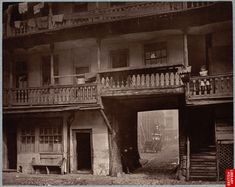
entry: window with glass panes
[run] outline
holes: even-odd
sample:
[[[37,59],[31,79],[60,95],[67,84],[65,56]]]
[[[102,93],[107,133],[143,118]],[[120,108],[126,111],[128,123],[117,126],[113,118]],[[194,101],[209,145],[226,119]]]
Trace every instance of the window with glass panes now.
[[[35,132],[34,127],[23,127],[21,130],[21,135],[20,139],[21,137],[20,151],[23,152],[34,152],[35,150]]]
[[[111,67],[114,68],[128,67],[129,63],[129,50],[127,49],[120,49],[116,50],[110,51],[110,57]]]
[[[48,125],[39,128],[39,151],[42,152],[61,152],[62,150],[62,126],[60,125]]]
[[[167,51],[166,42],[161,42],[157,43],[154,43],[148,44],[144,46],[144,54],[145,64],[148,65],[157,65],[166,64],[167,62]]]

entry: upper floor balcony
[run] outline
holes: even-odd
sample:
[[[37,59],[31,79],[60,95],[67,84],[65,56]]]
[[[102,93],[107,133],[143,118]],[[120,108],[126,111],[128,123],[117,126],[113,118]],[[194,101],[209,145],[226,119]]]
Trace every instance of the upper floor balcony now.
[[[74,13],[63,13],[63,11],[59,14],[53,14],[53,6],[49,6],[49,14],[41,17],[32,17],[25,19],[14,20],[13,24],[9,18],[13,16],[13,12],[8,11],[8,20],[4,21],[3,26],[3,37],[5,38],[21,36],[51,31],[80,26],[85,25],[123,20],[131,18],[135,18],[154,15],[170,13],[189,10],[209,6],[216,2],[140,2],[133,3],[127,3],[120,6],[109,6],[105,8],[97,8],[90,10]],[[13,6],[18,6],[17,4]],[[38,6],[37,4],[34,6]],[[51,5],[51,3],[48,4]]]
[[[223,74],[215,75],[191,77],[188,83],[187,82],[187,87],[186,98],[187,104],[205,104],[223,102],[227,102],[225,101],[231,102],[233,99],[233,74],[231,73],[227,73]]]

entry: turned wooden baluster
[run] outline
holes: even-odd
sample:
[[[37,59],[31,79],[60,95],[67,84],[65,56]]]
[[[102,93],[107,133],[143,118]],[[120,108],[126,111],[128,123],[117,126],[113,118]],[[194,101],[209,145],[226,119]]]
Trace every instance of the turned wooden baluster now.
[[[132,87],[136,87],[136,76],[134,75],[132,75],[132,82],[131,83]]]
[[[201,81],[203,81],[199,79],[198,82],[198,92],[200,96],[202,94],[201,89]]]
[[[193,87],[192,85],[193,89],[192,90],[192,95],[196,95],[196,90],[197,92],[196,87],[196,80],[192,80]]]
[[[230,77],[228,77],[226,78],[227,82],[226,86],[227,84],[227,93],[230,93],[231,92],[230,83]]]
[[[120,86],[119,77],[117,80],[116,88],[120,88]]]
[[[105,86],[105,80],[103,76],[101,79],[101,85],[104,86]]]
[[[122,77],[121,80],[121,88],[124,88],[124,81]]]
[[[141,85],[139,86],[143,87],[147,86],[146,85],[145,81],[146,83],[145,79],[145,75],[143,73],[140,78],[141,78]]]
[[[153,73],[152,72],[150,79],[150,85],[151,87],[155,87],[155,77]]]
[[[159,87],[160,85],[160,78],[159,73],[156,73],[155,79],[156,85],[156,87]]]
[[[210,90],[210,94],[214,94],[214,83],[213,78],[210,78],[209,80],[210,84],[209,88]]]
[[[112,89],[114,85],[114,82],[113,77],[110,77],[109,84]]]
[[[109,77],[106,77],[105,84],[106,82],[105,87],[108,88],[110,87],[109,82]]]
[[[172,71],[170,74],[170,85],[173,86],[174,86],[174,73]]]
[[[131,86],[131,77],[132,76],[128,75],[126,80],[125,85],[126,88],[130,88]]]
[[[163,87],[165,82],[165,81],[164,78],[165,80],[164,73],[161,73],[160,76],[160,86]]]
[[[168,86],[170,85],[170,79],[168,71],[165,75],[165,85]]]
[[[138,88],[141,84],[141,79],[139,74],[137,74],[137,78],[136,85]]]
[[[149,87],[150,87],[150,77],[148,73],[146,76],[146,86]]]
[[[175,76],[175,85],[179,85],[180,84],[180,80],[179,75],[176,71]]]
[[[220,94],[224,92],[225,91],[224,78],[222,76],[220,79],[221,83],[220,84]]]

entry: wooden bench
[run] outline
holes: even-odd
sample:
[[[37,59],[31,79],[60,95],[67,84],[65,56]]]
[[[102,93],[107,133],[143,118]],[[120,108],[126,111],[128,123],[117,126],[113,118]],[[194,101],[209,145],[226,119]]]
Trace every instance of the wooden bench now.
[[[47,174],[50,174],[50,169],[54,168],[58,168],[59,169],[61,174],[64,174],[64,167],[66,160],[65,158],[61,158],[63,159],[57,163],[48,163],[50,162],[46,163],[37,162],[36,163],[35,158],[32,158],[32,166],[35,172],[36,173],[37,173],[37,169],[44,168],[45,168]]]

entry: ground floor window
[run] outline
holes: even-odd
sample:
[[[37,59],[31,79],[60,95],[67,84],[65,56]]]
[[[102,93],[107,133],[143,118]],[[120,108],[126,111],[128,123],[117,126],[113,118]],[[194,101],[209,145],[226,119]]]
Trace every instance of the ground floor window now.
[[[35,131],[34,127],[23,127],[21,130],[21,146],[20,148],[22,152],[34,152],[35,148]]]
[[[44,152],[61,152],[62,146],[62,126],[58,125],[56,126],[50,125],[52,126],[48,126],[40,127],[39,132],[39,151]]]

